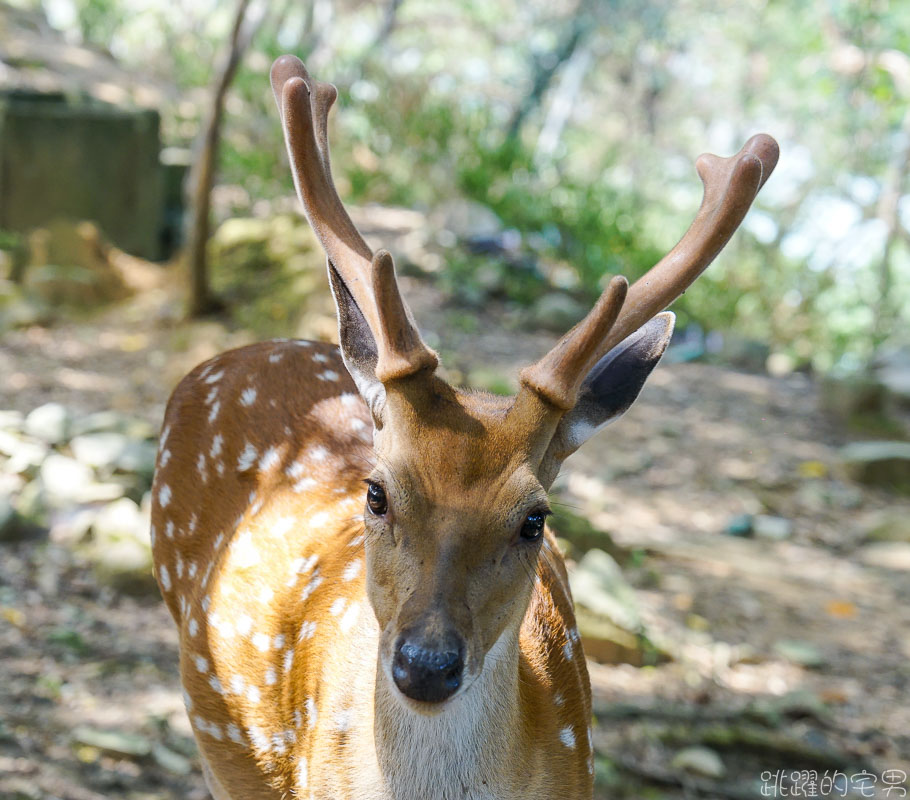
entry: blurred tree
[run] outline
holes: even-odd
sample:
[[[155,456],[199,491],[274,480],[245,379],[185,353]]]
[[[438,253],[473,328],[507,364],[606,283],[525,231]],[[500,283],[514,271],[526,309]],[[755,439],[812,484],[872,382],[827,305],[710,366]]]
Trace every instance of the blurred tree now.
[[[250,0],[238,0],[230,37],[222,63],[216,73],[210,106],[197,146],[192,168],[187,181],[188,228],[187,237],[187,257],[190,276],[190,290],[188,312],[190,316],[200,316],[218,309],[219,303],[210,290],[207,248],[210,231],[211,193],[216,167],[226,95],[240,62],[265,14],[261,15],[256,23],[244,29]]]

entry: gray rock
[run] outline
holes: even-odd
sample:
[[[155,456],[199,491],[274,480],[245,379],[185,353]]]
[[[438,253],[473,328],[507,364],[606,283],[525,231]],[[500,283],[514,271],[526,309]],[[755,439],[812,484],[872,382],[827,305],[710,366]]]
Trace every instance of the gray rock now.
[[[125,435],[132,439],[151,439],[156,437],[156,430],[152,425],[142,419],[125,415],[115,411],[109,410],[90,414],[73,420],[71,432],[74,437],[92,433],[113,432]]]
[[[100,432],[96,433],[79,435],[71,440],[70,445],[74,457],[80,462],[94,468],[107,468],[114,469],[118,461],[130,443],[129,437],[117,432]]]
[[[20,412],[16,410],[0,410],[0,430],[7,431],[18,432],[22,430],[24,423],[24,415]]]
[[[774,541],[782,541],[790,538],[793,533],[793,525],[791,521],[785,518],[767,515],[756,515],[752,521],[752,531],[757,538]]]
[[[168,772],[180,776],[185,776],[190,774],[192,770],[192,762],[184,756],[160,744],[155,743],[152,747],[152,756],[156,763]]]
[[[106,543],[96,543],[89,552],[89,557],[92,562],[96,579],[99,583],[122,593],[139,596],[154,596],[158,590],[152,570],[152,561],[149,547],[134,539],[123,539]]]
[[[154,442],[133,439],[126,435],[118,432],[98,432],[76,436],[70,443],[75,458],[82,463],[108,473],[115,471],[130,472],[149,477],[154,473],[156,446]]]
[[[92,527],[95,538],[100,544],[124,539],[130,539],[146,544],[148,540],[148,533],[150,522],[133,500],[123,497],[107,505],[96,513]]]
[[[533,305],[531,309],[531,315],[535,323],[543,328],[557,332],[564,332],[573,326],[584,317],[589,309],[570,296],[561,292],[548,292],[540,297]]]
[[[910,543],[904,542],[876,542],[862,547],[858,552],[859,560],[866,565],[899,571],[910,571]]]
[[[12,474],[21,474],[32,470],[40,465],[49,452],[47,444],[38,440],[23,438],[21,435],[0,430],[0,453],[8,456],[8,460],[2,467],[3,471]]]
[[[706,747],[688,747],[678,752],[672,760],[671,765],[674,769],[683,771],[696,775],[713,779],[723,778],[726,773],[726,768],[718,753]]]
[[[816,646],[808,642],[800,640],[780,640],[774,643],[774,650],[781,656],[794,663],[807,668],[815,668],[823,666],[826,662],[826,658]]]
[[[79,501],[94,482],[94,473],[90,467],[72,458],[55,453],[50,455],[45,459],[40,468],[40,478],[50,502],[56,504],[62,504],[70,502]]]
[[[576,603],[606,618],[624,630],[635,633],[642,631],[642,622],[634,591],[625,580],[620,568],[614,559],[602,550],[594,548],[588,551],[570,575],[570,587]]]
[[[851,477],[858,482],[910,494],[910,442],[888,441],[853,442],[840,451],[841,460]]]
[[[69,433],[72,417],[70,411],[62,404],[51,402],[38,407],[29,413],[25,420],[24,429],[27,434],[50,444],[57,444],[65,441]]]
[[[118,731],[93,729],[86,726],[79,726],[73,732],[73,741],[78,744],[94,747],[105,752],[115,755],[131,757],[144,757],[150,755],[152,751],[151,743],[144,736]]]

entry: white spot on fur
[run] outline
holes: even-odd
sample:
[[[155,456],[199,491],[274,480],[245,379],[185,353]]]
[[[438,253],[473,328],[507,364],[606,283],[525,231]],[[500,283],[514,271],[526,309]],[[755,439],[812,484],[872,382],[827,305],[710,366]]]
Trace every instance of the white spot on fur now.
[[[317,486],[317,482],[314,478],[306,477],[308,478],[303,478],[295,483],[292,490],[297,493],[304,493],[312,490]]]
[[[280,459],[278,449],[275,447],[270,447],[263,455],[259,462],[259,467],[260,471],[269,471],[278,465]]]
[[[258,455],[257,449],[250,443],[246,443],[244,449],[238,458],[237,465],[237,470],[241,472],[247,471],[252,467],[256,460]]]
[[[560,731],[559,736],[562,743],[569,749],[574,749],[576,744],[574,733],[571,728],[567,726]]]
[[[245,686],[245,680],[241,674],[234,674],[231,679],[230,686],[231,692],[236,695],[240,695],[243,693]]]
[[[273,667],[268,667],[265,674],[264,678],[266,685],[274,685],[277,681],[277,673]]]
[[[279,353],[274,353],[269,356],[269,362],[274,364],[279,362],[283,358],[283,354]]]
[[[258,598],[259,602],[263,604],[269,604],[274,597],[274,591],[268,586],[263,586],[259,593]]]
[[[219,694],[224,695],[224,689],[218,677],[214,675],[212,675],[209,680],[209,685],[215,692]]]
[[[175,525],[173,520],[168,520],[165,527],[165,531],[166,535],[169,539],[173,539],[175,530]]]
[[[319,529],[327,525],[332,520],[332,515],[327,511],[321,511],[313,515],[309,520],[310,528]]]
[[[159,505],[163,508],[168,506],[172,497],[172,492],[170,488],[167,484],[163,484],[159,490],[158,495]]]
[[[242,733],[238,726],[232,723],[227,726],[228,737],[234,742],[241,745],[245,743],[243,737]]]
[[[261,652],[267,652],[270,648],[271,641],[270,637],[266,634],[259,632],[254,635],[252,639],[253,645]]]
[[[335,599],[330,608],[328,612],[334,616],[342,614],[345,608],[347,602],[345,598],[340,597]]]
[[[340,378],[339,373],[333,370],[327,370],[323,372],[318,374],[317,378],[324,381],[336,381]]]
[[[257,390],[253,387],[248,387],[243,390],[240,399],[240,403],[242,406],[249,407],[255,402],[257,395]]]
[[[241,569],[252,567],[260,563],[261,559],[259,551],[254,544],[252,534],[249,530],[245,530],[238,535],[231,546],[231,552],[232,564]]]
[[[308,697],[305,702],[305,709],[307,716],[308,725],[309,729],[314,728],[316,724],[318,715],[318,710],[312,697]]]
[[[213,459],[219,456],[222,451],[224,439],[222,434],[215,435],[213,439],[209,454]]]
[[[564,657],[568,660],[572,660],[574,655],[573,650],[573,645],[571,640],[567,640],[563,648]]]
[[[353,581],[360,573],[363,563],[361,559],[357,559],[348,564],[342,575],[342,579],[345,581]]]
[[[246,693],[246,697],[248,701],[252,704],[258,704],[261,700],[261,694],[259,688],[251,684],[247,689]]]
[[[356,602],[353,602],[344,613],[339,623],[339,626],[342,632],[347,633],[353,628],[359,616],[360,610],[360,604]]]
[[[208,421],[211,425],[218,416],[220,410],[221,404],[220,400],[214,403],[211,408],[210,412],[208,416]]]
[[[308,787],[308,766],[307,757],[302,756],[298,759],[297,770],[297,787],[298,791],[306,790]]]
[[[315,353],[312,357],[314,362],[321,363],[327,363],[329,359],[325,354],[321,353]]]
[[[285,638],[283,634],[277,634],[273,639],[272,643],[272,647],[277,650],[283,649],[285,642]]]
[[[169,572],[166,566],[162,564],[159,568],[159,577],[161,584],[165,591],[170,591],[172,586]]]
[[[248,735],[254,748],[259,751],[263,752],[267,752],[271,750],[271,743],[270,739],[259,726],[250,726],[247,730]]]
[[[253,625],[253,620],[251,616],[247,614],[242,614],[237,618],[236,625],[236,629],[241,635],[246,636],[250,633]]]
[[[188,632],[191,637],[195,637],[198,632],[198,622],[194,617],[190,619],[188,625]]]
[[[208,662],[206,658],[202,656],[195,656],[195,665],[198,672],[204,674],[208,672]]]
[[[309,582],[304,588],[301,593],[301,601],[307,600],[310,596],[321,583],[323,578],[316,572]]]
[[[320,445],[314,447],[309,450],[306,457],[313,462],[323,462],[328,458],[329,454],[328,449]]]
[[[340,732],[346,732],[350,730],[353,720],[353,713],[351,709],[343,709],[334,713],[333,718],[333,722],[337,731]]]
[[[171,456],[171,453],[169,449],[165,449],[160,453],[159,460],[159,468],[165,468]]]
[[[294,517],[286,516],[278,519],[271,528],[271,534],[276,537],[284,537],[294,526],[296,521]]]
[[[208,475],[206,467],[206,458],[204,453],[200,452],[197,458],[197,471],[204,484],[208,479]]]
[[[301,626],[297,641],[301,641],[312,638],[315,633],[317,625],[316,621],[305,621]]]
[[[224,370],[219,370],[218,372],[214,373],[209,376],[205,378],[205,382],[210,385],[218,382],[222,378],[224,374]]]
[[[293,648],[288,648],[285,653],[283,661],[283,670],[286,674],[290,670],[292,665],[294,656],[294,652]]]

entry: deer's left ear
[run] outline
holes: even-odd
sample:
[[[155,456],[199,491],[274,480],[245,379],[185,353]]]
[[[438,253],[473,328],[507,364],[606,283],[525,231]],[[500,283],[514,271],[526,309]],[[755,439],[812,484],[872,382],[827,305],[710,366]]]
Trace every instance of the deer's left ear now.
[[[611,422],[619,418],[632,404],[638,396],[647,378],[665,352],[673,333],[675,315],[671,312],[664,312],[656,316],[614,347],[595,364],[582,383],[575,406],[562,417],[542,463],[541,475],[545,486],[552,482],[563,460],[594,434]]]

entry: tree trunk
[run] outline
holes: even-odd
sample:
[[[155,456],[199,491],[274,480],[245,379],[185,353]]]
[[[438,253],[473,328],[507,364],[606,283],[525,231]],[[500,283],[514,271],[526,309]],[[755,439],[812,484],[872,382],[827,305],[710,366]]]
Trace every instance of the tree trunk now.
[[[252,37],[252,32],[246,36],[240,37],[250,0],[238,0],[228,50],[216,77],[212,100],[205,123],[196,147],[197,158],[188,178],[189,213],[187,229],[187,248],[190,285],[188,315],[192,317],[202,316],[218,309],[220,305],[211,292],[208,273],[207,246],[210,230],[211,193],[218,154],[225,98],[244,52]]]

